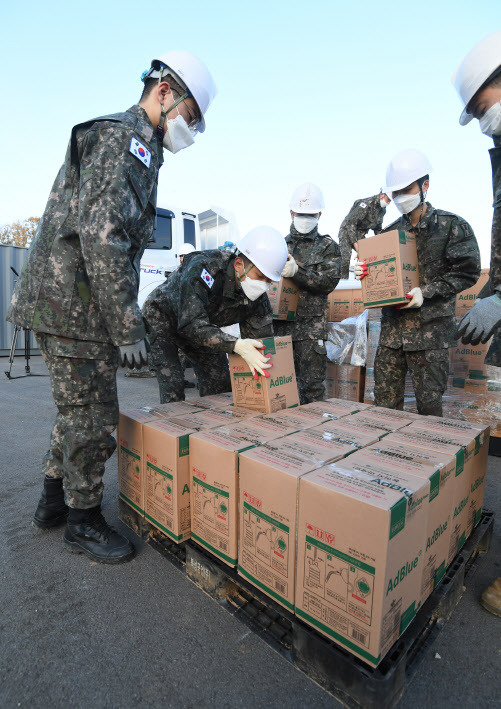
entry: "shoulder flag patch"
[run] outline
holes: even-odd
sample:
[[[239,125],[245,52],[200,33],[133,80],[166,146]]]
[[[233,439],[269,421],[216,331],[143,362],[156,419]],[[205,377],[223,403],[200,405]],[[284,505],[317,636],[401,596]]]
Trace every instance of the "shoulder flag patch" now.
[[[362,208],[366,208],[367,206],[365,202],[361,202],[360,205]]]
[[[201,277],[204,282],[210,288],[212,288],[214,282],[214,278],[209,274],[205,268],[204,268],[201,273]]]
[[[132,136],[129,151],[134,155],[148,168],[149,168],[151,161],[151,152],[134,137]]]

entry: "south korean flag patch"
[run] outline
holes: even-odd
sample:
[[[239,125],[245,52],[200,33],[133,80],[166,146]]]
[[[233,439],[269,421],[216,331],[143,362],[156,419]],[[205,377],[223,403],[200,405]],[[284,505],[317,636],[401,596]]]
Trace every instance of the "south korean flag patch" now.
[[[151,159],[151,152],[134,137],[132,136],[129,151],[134,155],[148,168],[150,167]]]
[[[201,277],[205,284],[210,288],[212,288],[214,282],[214,278],[209,274],[205,268],[204,268],[201,273]]]
[[[361,202],[360,204],[360,208],[361,207],[365,209],[367,206],[368,205],[364,202]]]

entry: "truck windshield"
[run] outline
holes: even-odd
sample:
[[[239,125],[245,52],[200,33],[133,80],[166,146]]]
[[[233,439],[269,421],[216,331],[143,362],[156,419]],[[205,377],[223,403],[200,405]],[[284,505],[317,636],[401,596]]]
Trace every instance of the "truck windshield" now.
[[[184,243],[188,243],[196,247],[195,236],[195,223],[193,220],[184,218],[183,222],[184,224]]]
[[[171,217],[167,217],[157,213],[156,226],[153,235],[153,240],[148,243],[148,249],[172,249],[172,221]]]

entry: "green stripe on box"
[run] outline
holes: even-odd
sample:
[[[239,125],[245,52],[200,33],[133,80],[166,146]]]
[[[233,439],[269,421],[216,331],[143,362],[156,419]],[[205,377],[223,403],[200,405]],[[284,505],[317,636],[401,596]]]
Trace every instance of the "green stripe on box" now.
[[[405,231],[399,230],[398,231],[399,239],[399,243],[405,245],[406,243],[406,236]]]
[[[178,448],[179,453],[179,457],[183,457],[187,455],[189,455],[189,435],[184,435],[179,437]]]
[[[142,515],[146,514],[145,513],[143,509],[142,509],[126,496],[123,492],[119,492],[119,497],[129,504],[132,507],[138,512]]]
[[[191,538],[192,538],[210,551],[215,555],[225,560],[232,565],[236,567],[237,559],[230,557],[222,552],[218,550],[203,539],[193,532],[191,532]]]
[[[464,466],[465,456],[464,448],[460,448],[462,449],[456,453],[456,470],[455,477],[459,476],[464,470]]]
[[[404,298],[400,297],[400,298],[387,299],[378,301],[364,301],[364,306],[367,307],[373,306],[373,307],[381,305],[404,302]]]
[[[287,316],[287,321],[292,321],[296,319],[296,316],[294,311],[288,311]]]
[[[256,508],[252,506],[248,503],[244,501],[244,508],[255,514],[260,518],[275,526],[288,534],[290,530],[289,527],[281,523],[269,516],[263,513]]]
[[[374,575],[375,575],[375,568],[348,555],[326,544],[306,535],[306,542],[334,556],[347,562],[352,565],[357,567]]]
[[[123,451],[134,458],[138,460],[141,460],[141,457],[137,454],[129,450],[123,446],[121,445],[120,447],[122,451]]]
[[[254,375],[250,372],[233,372],[232,375],[234,377],[251,377]]]
[[[376,657],[364,650],[357,645],[308,614],[296,606],[296,615],[302,618],[312,625],[320,629],[324,632],[329,635],[337,641],[363,657],[375,665],[379,663],[381,656]]]
[[[183,539],[183,534],[179,535],[175,535],[172,531],[160,523],[154,518],[147,513],[145,513],[145,517],[151,521],[175,541],[178,542]]]
[[[378,261],[370,262],[372,263],[367,263],[367,266],[370,268],[374,266],[397,261],[396,260],[396,257],[390,257],[392,258],[383,259]]]
[[[252,583],[285,605],[288,609],[292,611],[294,610],[294,606],[288,601],[280,595],[271,589],[254,577],[252,575],[239,565],[237,570]]]
[[[401,617],[399,632],[399,637],[403,633],[410,623],[416,614],[416,610],[415,601],[413,601],[411,605],[404,612]]]
[[[445,573],[446,569],[446,563],[447,562],[443,561],[442,562],[435,570],[434,577],[434,589],[439,584]]]
[[[173,481],[173,475],[165,471],[164,471],[151,463],[152,462],[147,462],[147,469],[148,467],[152,469],[163,476],[168,478]]]
[[[430,502],[437,497],[439,493],[440,476],[440,472],[438,469],[430,478],[430,489],[429,502]]]
[[[225,491],[219,489],[215,487],[208,484],[194,476],[193,479],[196,483],[207,489],[211,491],[219,494],[225,497],[229,498],[229,493]]]
[[[271,354],[273,355],[276,354],[276,351],[274,338],[261,338],[264,345],[265,345],[263,353],[264,355]]]
[[[403,498],[393,505],[390,510],[390,530],[389,539],[391,539],[404,529],[406,516],[407,503],[405,498]]]

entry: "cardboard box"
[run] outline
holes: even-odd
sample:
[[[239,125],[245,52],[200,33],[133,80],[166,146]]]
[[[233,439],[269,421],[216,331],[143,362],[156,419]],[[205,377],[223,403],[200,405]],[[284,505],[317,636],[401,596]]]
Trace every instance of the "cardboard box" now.
[[[345,465],[353,456],[305,475],[299,481],[299,502],[296,591],[296,615],[332,640],[372,666],[376,666],[413,619],[420,605],[419,587],[422,570],[422,558],[424,549],[429,481],[409,475],[393,487],[383,486],[371,481],[371,477]]]
[[[196,413],[205,409],[207,407],[200,406],[184,401],[177,402],[170,402],[153,406],[150,410],[164,417],[169,418],[175,416],[182,416],[189,414]]]
[[[388,432],[392,432],[410,424],[414,420],[412,416],[406,417],[402,414],[408,413],[391,410],[392,413],[386,413],[381,410],[376,412],[376,407],[373,407],[369,410],[363,411],[355,414],[351,417],[350,422],[359,421],[363,426],[372,425],[380,429],[384,429]]]
[[[489,269],[482,269],[480,277],[476,284],[472,287],[461,292],[456,297],[456,317],[461,318],[472,308],[476,301],[480,292],[489,279]]]
[[[289,409],[272,414],[263,415],[262,418],[283,423],[292,427],[297,431],[317,426],[325,422],[326,418],[323,412],[313,409],[309,409],[305,406],[301,406],[293,409]]]
[[[171,417],[171,420],[183,426],[199,431],[219,427],[245,419],[253,417],[253,413],[247,410],[235,407],[231,407],[227,409],[205,409],[188,415],[182,416]]]
[[[339,322],[347,318],[359,316],[365,309],[363,302],[361,286],[358,281],[344,280],[340,280],[335,290],[330,293],[328,297],[328,318],[329,322]]]
[[[296,525],[298,478],[318,466],[315,461],[306,457],[297,455],[288,449],[288,438],[275,443],[273,449],[270,444],[244,452],[240,456],[240,516],[238,573],[288,609],[293,611],[295,593]]]
[[[296,313],[298,304],[300,288],[290,279],[286,278],[282,278],[279,283],[272,282],[268,292],[268,296],[272,309],[274,319],[292,321],[296,319]]]
[[[460,549],[476,524],[480,521],[485,487],[485,480],[489,442],[489,428],[478,424],[478,428],[463,422],[429,416],[420,421],[414,422],[409,428],[410,434],[432,431],[437,436],[441,436],[443,440],[458,446],[460,459],[459,467],[464,466],[464,479],[459,481],[456,477],[456,485],[453,521],[457,518],[458,529],[452,530],[453,540],[457,536],[456,553]]]
[[[351,303],[352,317],[357,317],[364,312],[365,308],[362,296],[361,285],[360,288],[354,288],[352,292],[352,299]]]
[[[372,430],[367,429],[358,425],[350,426],[351,417],[346,417],[335,421],[333,420],[324,424],[319,427],[308,430],[321,432],[323,436],[335,440],[351,445],[355,449],[364,448],[378,441],[388,433],[385,430],[376,428]]]
[[[373,437],[380,439],[388,435],[389,431],[385,428],[378,426],[372,421],[361,421],[351,416],[332,422],[328,422],[323,425],[326,430],[335,430],[339,429],[345,431],[347,436],[356,435],[361,435],[369,437]]]
[[[376,455],[390,465],[398,464],[404,461],[417,462],[430,469],[431,473],[419,466],[412,466],[412,473],[430,480],[427,536],[424,554],[421,590],[421,604],[425,601],[443,577],[449,563],[451,528],[453,509],[452,504],[456,463],[456,455],[451,452],[441,452],[429,450],[421,446],[410,445],[403,432],[389,435],[383,440],[364,449],[365,456],[369,458]]]
[[[356,404],[349,406],[343,406],[338,403],[336,399],[329,401],[318,401],[303,405],[295,410],[314,412],[322,416],[325,421],[330,420],[335,420],[356,413],[359,409]]]
[[[476,346],[468,345],[464,345],[460,342],[449,349],[450,365],[450,372],[453,376],[468,379],[487,380],[488,376],[485,363],[485,358],[488,352],[492,338],[485,344],[480,343]]]
[[[369,404],[360,402],[354,402],[335,397],[331,397],[327,399],[326,398],[325,402],[333,403],[337,406],[345,409],[351,414],[370,409],[373,407]]]
[[[370,237],[357,242],[359,256],[359,260],[367,263],[368,269],[368,275],[361,281],[364,306],[369,308],[409,302],[405,296],[413,288],[419,286],[419,274],[415,235],[399,230],[394,230]]]
[[[378,415],[391,416],[391,417],[404,419],[407,423],[409,420],[414,421],[423,420],[424,418],[422,415],[412,412],[384,407],[378,406],[373,406],[370,410],[370,414]]]
[[[190,404],[203,408],[227,408],[233,405],[233,396],[232,392],[227,392],[215,395],[209,395],[190,400]]]
[[[291,336],[285,337],[266,338],[262,340],[265,346],[264,355],[272,355],[273,366],[269,371],[270,377],[259,376],[257,380],[253,377],[247,364],[240,355],[229,354],[229,364],[233,396],[235,406],[243,407],[257,412],[272,413],[280,410],[299,405],[299,398],[294,365],[292,343]]]
[[[296,428],[280,421],[274,420],[273,416],[268,418],[262,417],[255,417],[217,428],[218,432],[231,436],[236,437],[243,441],[247,441],[249,445],[260,445],[272,440],[284,437],[296,432]]]
[[[325,424],[316,427],[307,429],[288,435],[286,441],[282,438],[270,441],[267,445],[271,448],[282,447],[294,454],[316,462],[316,467],[322,467],[329,463],[342,459],[376,442],[378,438],[372,434],[355,433],[348,435],[341,429],[330,427],[327,431]]]
[[[117,439],[119,497],[142,515],[144,515],[144,493],[145,489],[144,480],[143,426],[147,422],[165,419],[160,414],[147,407],[120,411]]]
[[[190,538],[190,481],[189,458],[189,436],[196,431],[188,427],[177,424],[167,418],[143,424],[143,443],[145,474],[145,518],[177,543]]]
[[[365,382],[365,368],[361,367],[344,364],[340,365],[328,362],[326,372],[326,391],[328,396],[354,401],[362,401]]]

